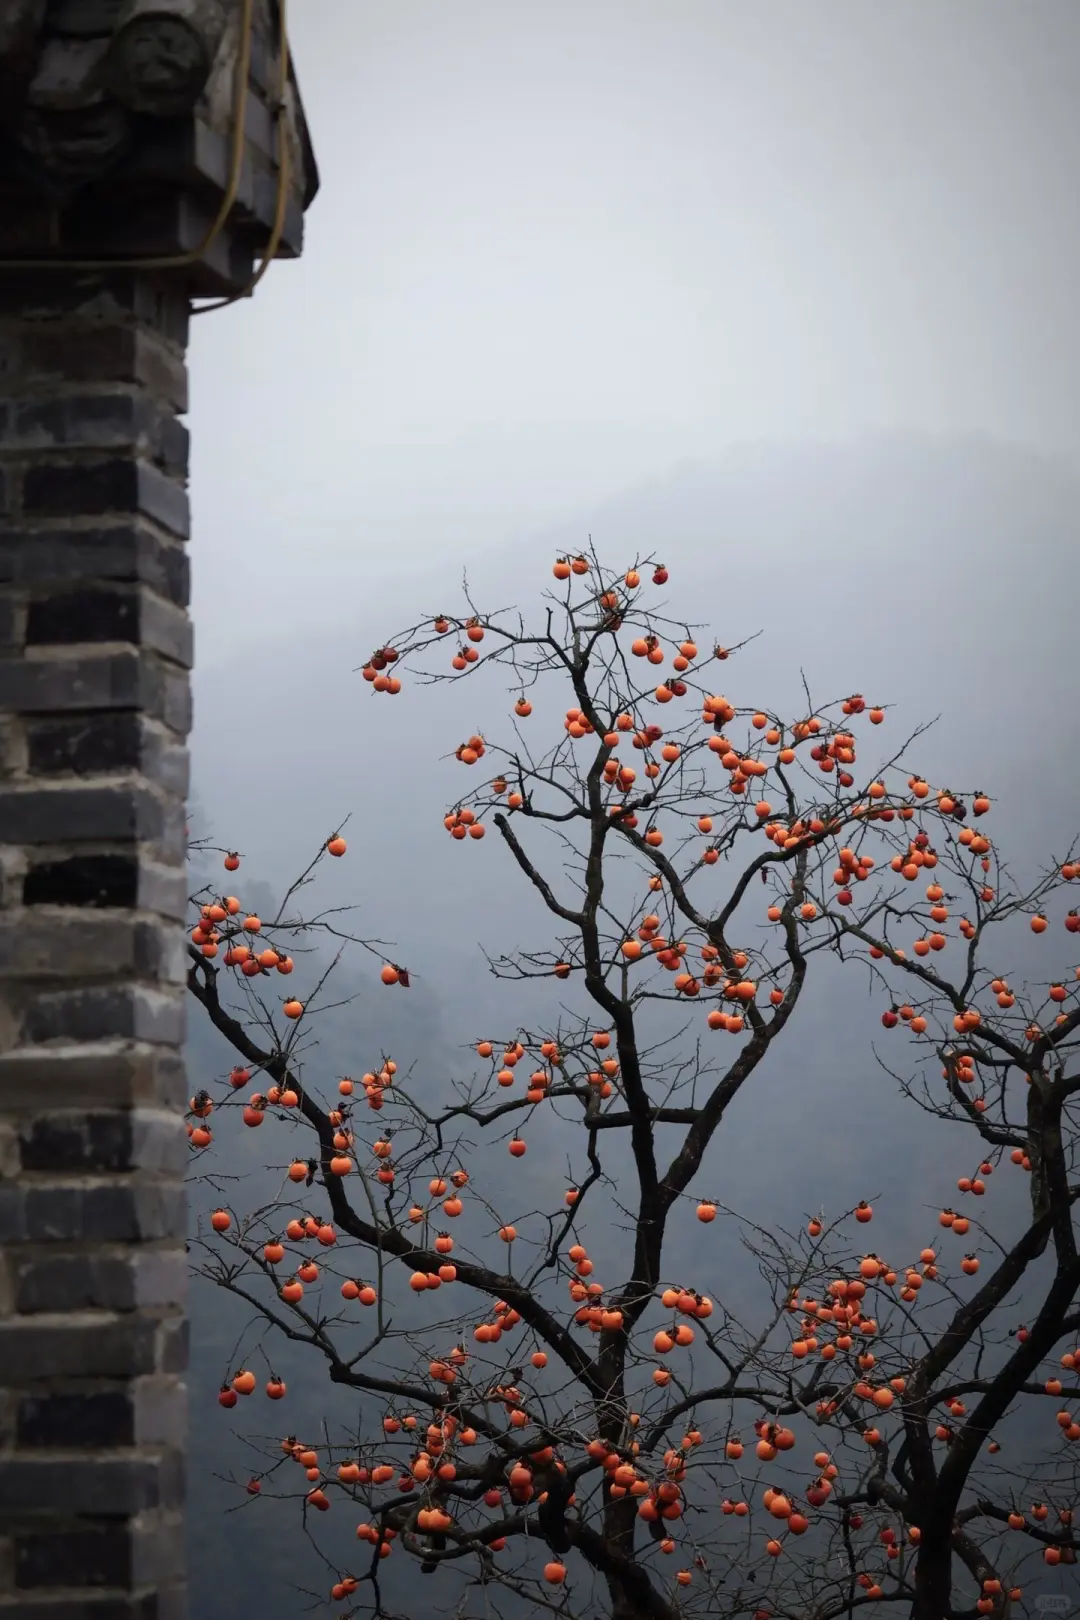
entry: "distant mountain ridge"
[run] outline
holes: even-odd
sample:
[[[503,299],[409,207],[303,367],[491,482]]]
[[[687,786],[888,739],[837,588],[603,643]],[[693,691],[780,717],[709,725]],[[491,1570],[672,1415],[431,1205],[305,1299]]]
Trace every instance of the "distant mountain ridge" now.
[[[273,680],[204,660],[196,674],[195,786],[215,842],[237,840],[245,859],[231,886],[243,898],[245,874],[259,872],[279,895],[349,811],[349,854],[329,875],[338,888],[305,892],[305,905],[357,902],[356,931],[393,942],[394,955],[416,969],[409,993],[380,987],[371,957],[352,953],[341,980],[361,991],[354,1005],[330,1016],[311,1065],[329,1078],[376,1048],[416,1055],[431,1082],[462,1068],[479,1034],[508,1035],[521,1019],[555,1020],[559,1005],[549,986],[510,991],[494,982],[480,953],[554,935],[496,843],[451,847],[441,823],[442,806],[462,789],[452,753],[463,731],[479,725],[495,739],[507,707],[503,682],[405,691],[394,703],[375,701],[355,670],[373,646],[404,623],[456,604],[463,562],[478,602],[534,609],[558,552],[581,549],[590,533],[603,559],[621,567],[639,549],[663,558],[671,584],[647,598],[700,621],[729,643],[764,631],[722,674],[730,694],[790,711],[801,702],[801,669],[816,697],[839,697],[856,687],[891,705],[885,747],[940,712],[942,722],[917,745],[922,768],[995,793],[994,836],[1021,861],[1064,846],[1075,825],[1074,599],[1080,544],[1080,479],[1070,464],[1010,446],[903,438],[843,446],[742,446],[707,464],[694,463],[481,557],[410,557],[397,582],[358,599],[355,625],[278,641],[265,650]],[[852,1185],[848,1147],[836,1121],[855,1118],[866,1087],[890,1087],[870,1053],[878,1010],[860,977],[826,972],[794,1035],[739,1100],[706,1179],[734,1203],[765,1196],[783,1216],[816,1203],[845,1173],[841,1193],[912,1204],[913,1233],[956,1157],[956,1136],[942,1127],[928,1138],[918,1111],[897,1096],[887,1104]],[[213,1468],[256,1466],[240,1449],[219,1453],[215,1382],[248,1313],[203,1284],[193,1299],[192,1581],[203,1620],[225,1620],[255,1590],[264,1620],[289,1620],[301,1609],[288,1581],[318,1577],[282,1532],[237,1540],[220,1512],[240,1495],[208,1479]],[[293,1384],[301,1422],[323,1409],[342,1422],[351,1416],[322,1377],[318,1359],[284,1346],[275,1365]],[[227,1067],[227,1055],[192,1009],[191,1086]],[[927,1192],[910,1191],[913,1164]],[[244,1168],[257,1144],[241,1142]]]

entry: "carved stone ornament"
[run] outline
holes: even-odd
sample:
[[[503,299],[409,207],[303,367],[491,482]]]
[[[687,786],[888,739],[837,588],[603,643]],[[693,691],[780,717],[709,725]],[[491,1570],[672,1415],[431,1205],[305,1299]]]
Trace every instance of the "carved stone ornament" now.
[[[228,294],[243,285],[268,241],[285,191],[284,224],[273,244],[280,256],[295,257],[301,249],[303,214],[318,188],[317,172],[291,61],[282,93],[280,68],[283,39],[279,0],[0,0],[0,265],[136,259],[189,255],[209,233],[225,198],[232,198],[227,217],[191,278],[194,296]],[[288,158],[284,180],[279,167],[283,147]],[[248,60],[246,84],[237,68]]]
[[[118,26],[109,43],[103,67],[103,79],[117,100],[132,110],[160,116],[181,116],[191,111],[205,85],[224,35],[227,16],[224,0],[171,0],[167,5],[158,0],[127,0]]]

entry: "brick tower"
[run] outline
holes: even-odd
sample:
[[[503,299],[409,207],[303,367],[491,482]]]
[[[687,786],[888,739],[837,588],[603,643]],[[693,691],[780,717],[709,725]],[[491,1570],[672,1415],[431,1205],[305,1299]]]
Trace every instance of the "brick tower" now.
[[[317,176],[287,45],[282,0],[0,0],[0,1620],[181,1620],[185,1613],[183,1508],[186,1413],[184,980],[185,832],[190,704],[186,342],[193,303],[244,296],[272,257],[296,257]]]

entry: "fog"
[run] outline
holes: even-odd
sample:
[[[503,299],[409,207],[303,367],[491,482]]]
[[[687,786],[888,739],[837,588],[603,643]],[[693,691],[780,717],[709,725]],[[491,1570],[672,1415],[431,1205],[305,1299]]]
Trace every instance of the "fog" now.
[[[204,662],[234,634],[345,625],[407,553],[413,574],[512,542],[525,551],[541,528],[689,457],[711,458],[736,443],[847,441],[886,431],[976,436],[1076,459],[1080,429],[1080,327],[1074,317],[1080,238],[1074,183],[1080,135],[1074,95],[1080,16],[1070,0],[867,7],[861,0],[656,0],[502,6],[491,0],[370,5],[366,0],[304,0],[290,8],[295,59],[322,176],[301,262],[274,266],[251,303],[196,320],[193,362],[196,603]]]
[[[508,741],[506,689],[497,680],[403,692],[393,706],[378,702],[356,671],[373,647],[422,615],[457,610],[463,571],[479,605],[537,610],[556,553],[592,542],[613,567],[653,551],[670,567],[669,611],[727,642],[762,633],[724,672],[733,701],[799,710],[804,676],[816,702],[856,689],[890,705],[890,743],[940,716],[911,757],[928,776],[995,795],[995,836],[1025,877],[1074,836],[1077,723],[1071,676],[1080,481],[1080,206],[1077,202],[1079,12],[1068,0],[872,8],[845,0],[519,6],[307,0],[291,7],[291,43],[322,177],[301,262],[272,266],[251,302],[196,320],[193,353],[196,830],[244,851],[244,874],[281,892],[347,814],[350,857],[335,867],[332,902],[358,904],[356,931],[386,940],[415,973],[408,1013],[382,991],[363,956],[340,970],[361,999],[326,1028],[326,1072],[394,1044],[435,1096],[478,1035],[559,1014],[557,997],[498,986],[480,954],[551,941],[549,922],[498,842],[451,847],[440,817],[462,788],[452,751],[471,729]],[[841,985],[830,971],[801,1017],[797,1051],[776,1052],[738,1105],[706,1179],[732,1205],[798,1222],[839,1176],[846,1194],[892,1198],[903,1239],[914,1241],[956,1175],[955,1142],[891,1092],[870,1051],[880,1009],[856,974]],[[221,1492],[207,1476],[226,1456],[199,1432],[193,1458],[192,1533],[209,1552],[194,1567],[199,1613],[216,1620],[213,1588],[226,1547]],[[203,1284],[195,1289],[192,1407],[208,1410],[240,1325]],[[861,1108],[872,1084],[875,1127],[851,1168],[850,1142],[835,1126]],[[258,1591],[267,1620],[302,1612],[294,1593]],[[312,1373],[304,1417],[342,1401]],[[1018,934],[1007,970],[1019,972],[1030,953]],[[543,1184],[533,1159],[517,1190]],[[216,1058],[195,1042],[196,1069]]]

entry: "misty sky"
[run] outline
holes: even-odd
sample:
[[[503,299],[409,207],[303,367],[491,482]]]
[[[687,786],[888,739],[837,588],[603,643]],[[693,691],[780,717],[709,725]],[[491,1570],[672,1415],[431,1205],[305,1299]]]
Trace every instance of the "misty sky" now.
[[[764,630],[729,674],[733,699],[796,712],[803,668],[817,700],[857,689],[891,705],[888,746],[941,713],[917,760],[929,777],[995,793],[994,833],[1023,870],[1067,848],[1075,823],[1074,591],[1056,589],[1080,556],[1080,0],[383,0],[291,0],[291,42],[322,178],[300,262],[273,265],[251,301],[196,320],[192,345],[196,791],[212,836],[244,850],[241,882],[282,890],[347,814],[351,857],[331,872],[333,901],[362,904],[359,927],[415,973],[411,1003],[377,985],[370,958],[357,971],[361,995],[311,1065],[367,1064],[369,1048],[423,1058],[420,1082],[433,1088],[479,1034],[558,1014],[492,979],[479,952],[551,944],[549,922],[495,840],[449,853],[441,814],[463,787],[452,749],[474,727],[508,741],[504,682],[444,687],[379,703],[354,671],[374,646],[427,612],[460,610],[456,585],[466,565],[485,608],[518,602],[534,616],[556,552],[593,540],[611,567],[658,547],[672,570],[671,606],[729,643]],[[800,1035],[758,1077],[707,1171],[734,1204],[784,1188],[794,1216],[857,1172],[912,1230],[956,1178],[956,1135],[920,1133],[923,1116],[885,1088],[869,1054],[881,1011],[862,980],[823,979],[801,1014]],[[199,1612],[234,1612],[219,1571],[232,1563],[201,1427],[192,1452],[207,1481],[192,1513]],[[233,1321],[196,1292],[198,1370],[211,1400]],[[873,1152],[852,1169],[846,1138],[831,1127],[873,1098]],[[293,1620],[292,1587],[264,1581],[268,1620]],[[1007,969],[1024,972],[1030,935],[1009,937]],[[917,1143],[924,1188],[907,1182]],[[215,1068],[196,1043],[194,1071]]]
[[[193,351],[195,550],[200,659],[216,659],[229,631],[348,623],[353,604],[402,563],[440,570],[538,530],[689,458],[709,458],[742,441],[849,440],[884,431],[990,436],[1077,459],[1080,424],[1080,205],[1079,7],[1074,0],[921,0],[881,7],[858,0],[549,0],[542,6],[491,0],[297,0],[290,9],[293,51],[322,175],[302,261],[274,266],[251,302],[196,321]]]

